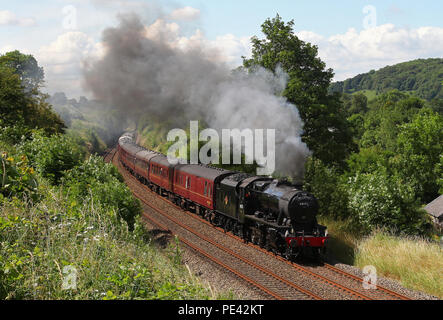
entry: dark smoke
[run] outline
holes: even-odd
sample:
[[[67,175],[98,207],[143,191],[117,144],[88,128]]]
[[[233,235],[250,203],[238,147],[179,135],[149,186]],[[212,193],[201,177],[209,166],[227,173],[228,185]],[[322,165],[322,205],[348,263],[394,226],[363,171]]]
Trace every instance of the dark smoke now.
[[[188,128],[190,120],[199,120],[204,122],[210,127],[218,130],[224,128],[277,129],[276,162],[277,171],[300,178],[303,174],[305,161],[310,152],[301,139],[303,124],[295,106],[288,103],[285,98],[276,95],[286,87],[287,74],[278,70],[275,75],[261,68],[252,73],[232,72],[224,63],[216,63],[209,53],[199,46],[184,50],[173,48],[168,41],[171,37],[166,30],[161,31],[155,39],[146,38],[146,29],[138,16],[132,14],[120,17],[119,27],[106,29],[103,33],[103,42],[106,52],[103,58],[88,65],[84,72],[85,88],[91,91],[96,99],[100,100],[111,106],[129,120],[136,121],[143,115],[149,115],[155,121],[169,122],[172,127]]]

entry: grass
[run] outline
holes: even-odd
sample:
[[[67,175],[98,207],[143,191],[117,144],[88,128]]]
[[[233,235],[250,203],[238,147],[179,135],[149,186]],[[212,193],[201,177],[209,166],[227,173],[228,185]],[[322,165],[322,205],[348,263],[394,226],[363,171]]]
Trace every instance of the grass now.
[[[115,224],[115,211],[108,210],[97,203],[85,202],[81,210],[73,210],[61,191],[52,188],[46,191],[45,197],[40,203],[31,205],[15,198],[0,205],[0,299],[85,299],[89,300],[106,299],[165,299],[170,300],[191,299],[233,299],[233,294],[229,292],[219,293],[213,291],[208,284],[204,284],[187,268],[181,264],[181,249],[174,243],[163,251],[153,243],[141,223],[137,223],[134,232],[129,232],[125,223]],[[66,284],[76,284],[70,289],[66,289]]]
[[[364,237],[352,227],[351,221],[338,221],[328,217],[319,217],[319,223],[327,226],[330,237],[328,248],[328,256],[340,262],[355,266],[361,269],[366,266],[371,265],[375,267],[379,275],[398,280],[404,287],[425,292],[443,299],[443,249],[438,243],[429,241],[423,238],[417,237],[396,236],[381,230],[374,231],[371,235]]]
[[[391,235],[382,231],[377,231],[370,236],[360,241],[357,248],[355,258],[355,265],[361,268],[367,265],[372,265],[376,267],[379,274],[399,280],[405,287],[429,293],[443,299],[443,249],[439,244],[430,242],[422,238],[414,237],[399,237]]]

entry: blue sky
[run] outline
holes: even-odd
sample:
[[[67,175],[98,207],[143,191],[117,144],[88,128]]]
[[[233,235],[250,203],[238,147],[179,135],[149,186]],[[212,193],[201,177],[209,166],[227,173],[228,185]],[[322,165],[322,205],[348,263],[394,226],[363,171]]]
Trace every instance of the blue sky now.
[[[337,81],[351,76],[387,65],[418,58],[443,57],[443,1],[428,0],[416,1],[349,0],[343,1],[317,0],[275,0],[271,1],[237,0],[184,0],[180,1],[106,0],[74,0],[6,1],[2,0],[0,8],[0,53],[15,49],[34,54],[46,70],[48,92],[65,89],[75,95],[81,94],[80,86],[81,66],[84,59],[100,51],[101,32],[107,27],[116,25],[116,13],[134,11],[142,15],[147,26],[160,20],[165,23],[156,25],[168,28],[181,46],[186,39],[198,38],[204,47],[213,47],[226,52],[226,61],[233,65],[241,63],[240,56],[250,54],[249,38],[260,34],[260,26],[266,18],[280,14],[285,21],[295,19],[295,33],[303,40],[316,44],[319,48],[319,55],[335,72]],[[76,28],[66,28],[64,24],[69,12],[65,8],[75,8]],[[370,14],[362,12],[366,6],[371,6],[373,14],[370,27],[364,24]],[[174,15],[175,9],[188,8]]]
[[[258,33],[261,24],[266,18],[275,16],[277,12],[287,21],[294,19],[296,23],[296,28],[302,30],[309,30],[327,36],[343,32],[352,27],[361,29],[364,16],[363,9],[366,5],[374,5],[378,12],[378,24],[392,23],[398,26],[407,27],[432,26],[443,26],[443,2],[434,0],[414,1],[394,1],[342,0],[338,1],[324,0],[283,0],[265,1],[243,0],[238,1],[227,0],[223,1],[211,0],[189,0],[180,2],[185,5],[201,8],[203,15],[203,24],[208,33],[212,37],[217,34],[229,32],[240,35],[248,35]]]

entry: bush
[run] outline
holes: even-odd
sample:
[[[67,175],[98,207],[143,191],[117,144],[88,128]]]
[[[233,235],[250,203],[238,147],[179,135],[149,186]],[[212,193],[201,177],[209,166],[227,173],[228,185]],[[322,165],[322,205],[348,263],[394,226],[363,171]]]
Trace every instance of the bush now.
[[[24,125],[23,121],[18,121],[13,125],[5,125],[1,119],[0,120],[0,141],[2,141],[7,144],[12,145],[18,144],[21,140],[25,138],[30,137],[32,132],[30,128],[25,125]]]
[[[65,135],[55,135],[47,137],[40,131],[35,131],[32,136],[32,140],[24,142],[21,146],[21,150],[25,152],[38,172],[45,178],[55,185],[59,184],[61,179],[66,171],[71,169],[78,165],[83,161],[85,153],[74,139]]]
[[[135,217],[141,213],[141,206],[139,201],[134,198],[131,192],[124,183],[122,177],[118,171],[113,165],[105,163],[101,157],[95,156],[91,156],[87,161],[67,172],[63,180],[66,192],[69,196],[72,202],[82,204],[83,202],[92,200],[106,208],[117,210],[117,218],[126,221],[131,231],[135,221]]]
[[[430,226],[425,212],[419,209],[420,205],[415,197],[415,194],[412,187],[406,183],[400,183],[399,181],[388,176],[384,168],[380,166],[380,169],[372,173],[363,174],[359,173],[349,179],[349,209],[353,218],[366,234],[379,227],[385,227],[390,230],[399,233],[403,232],[409,234],[424,234]]]
[[[7,198],[16,197],[22,198],[23,196],[35,202],[38,198],[37,186],[38,186],[34,173],[34,169],[28,165],[28,160],[26,156],[20,157],[18,162],[14,157],[10,156],[5,152],[1,153],[0,174],[0,196],[7,197]],[[0,198],[0,204],[2,201]]]
[[[85,201],[82,205],[74,206],[69,205],[69,199],[55,188],[50,186],[43,190],[44,198],[37,205],[30,207],[19,201],[7,201],[0,206],[0,299],[70,299],[74,300],[91,299],[202,299],[215,298],[208,287],[204,287],[185,267],[176,265],[170,258],[145,241],[145,228],[139,223],[135,223],[135,231],[130,233],[125,225],[113,223],[109,213],[114,209],[99,207],[92,201]],[[69,274],[73,275],[72,287],[65,288]]]

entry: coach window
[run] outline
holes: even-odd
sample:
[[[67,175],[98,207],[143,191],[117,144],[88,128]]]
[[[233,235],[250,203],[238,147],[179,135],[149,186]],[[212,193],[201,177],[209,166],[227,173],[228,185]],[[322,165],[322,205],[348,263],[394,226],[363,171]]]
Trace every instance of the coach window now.
[[[207,181],[205,181],[204,186],[204,194],[206,197],[207,193]]]

